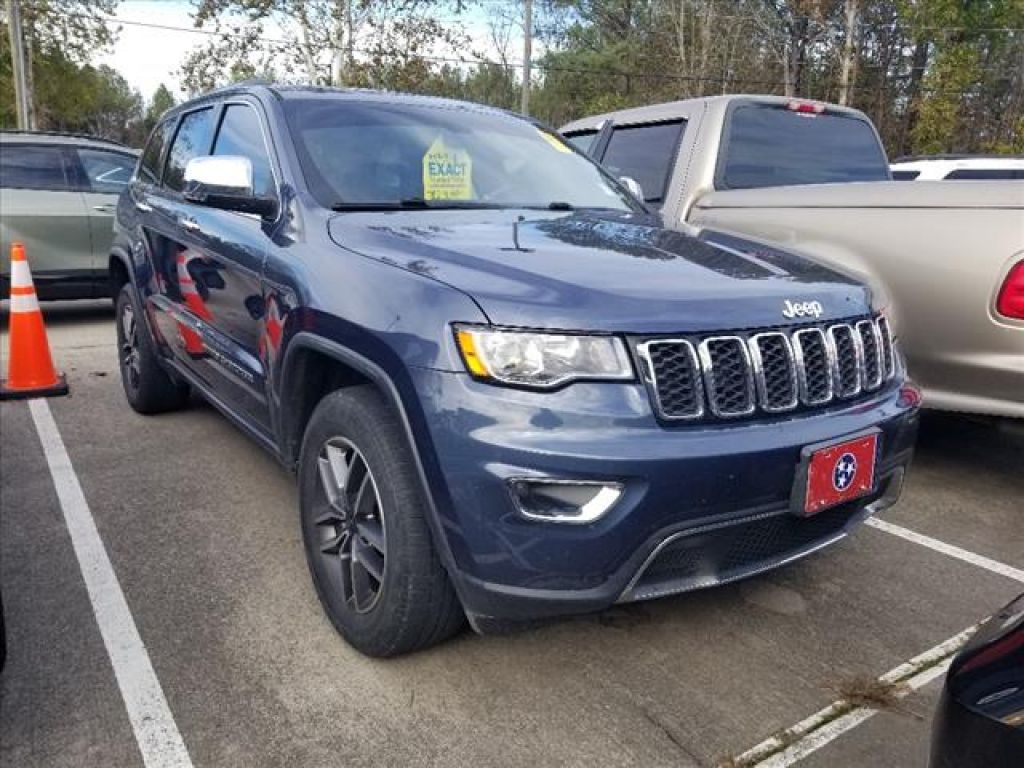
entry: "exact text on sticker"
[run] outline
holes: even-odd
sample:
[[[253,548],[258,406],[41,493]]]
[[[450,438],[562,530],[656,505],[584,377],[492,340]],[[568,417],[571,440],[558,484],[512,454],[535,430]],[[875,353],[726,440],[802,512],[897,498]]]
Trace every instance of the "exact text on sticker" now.
[[[472,171],[472,161],[468,153],[464,150],[447,146],[439,135],[430,146],[423,158],[423,182],[424,198],[428,200],[468,200],[473,198]]]

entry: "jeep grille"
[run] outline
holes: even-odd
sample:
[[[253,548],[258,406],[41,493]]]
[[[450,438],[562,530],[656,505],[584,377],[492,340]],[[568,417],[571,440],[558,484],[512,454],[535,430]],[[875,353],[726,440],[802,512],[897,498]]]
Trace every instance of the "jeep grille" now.
[[[889,321],[882,317],[848,323],[700,337],[643,340],[637,346],[643,373],[659,416],[669,420],[696,420],[711,416],[727,419],[753,415],[759,412],[775,414],[851,400],[878,389],[895,374],[896,361]]]

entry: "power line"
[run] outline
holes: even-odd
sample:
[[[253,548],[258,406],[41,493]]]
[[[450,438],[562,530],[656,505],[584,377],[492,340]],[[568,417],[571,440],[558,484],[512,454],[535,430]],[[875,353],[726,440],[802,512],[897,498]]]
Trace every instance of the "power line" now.
[[[627,80],[652,81],[670,81],[682,83],[709,84],[719,84],[724,87],[761,86],[769,88],[785,88],[785,81],[724,76],[703,76],[668,73],[641,72],[611,69],[600,69],[553,64],[534,61],[531,65],[533,69],[548,73],[590,75],[609,77],[620,77]],[[203,35],[209,37],[236,39],[279,46],[294,46],[296,41],[281,38],[180,26],[100,15],[99,18],[112,23],[138,27]],[[415,54],[413,58],[439,64],[474,65],[484,65],[521,70],[525,68],[524,62],[512,60],[501,62],[480,57],[446,56]],[[965,96],[977,94],[977,90],[947,90],[922,86],[918,90],[928,93]],[[384,52],[370,48],[353,48],[354,52],[364,55],[391,58],[401,58],[402,54]],[[854,90],[875,90],[874,86],[853,86]]]

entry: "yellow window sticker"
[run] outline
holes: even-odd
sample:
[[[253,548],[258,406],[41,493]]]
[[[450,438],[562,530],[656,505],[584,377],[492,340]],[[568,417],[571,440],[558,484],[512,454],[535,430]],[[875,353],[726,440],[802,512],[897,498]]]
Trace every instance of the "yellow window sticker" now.
[[[553,148],[561,152],[571,154],[572,151],[565,143],[555,136],[545,131],[538,128],[537,131]]]
[[[466,151],[447,146],[440,136],[432,144],[423,157],[423,180],[424,198],[428,200],[468,200],[473,198],[472,171],[472,159]]]

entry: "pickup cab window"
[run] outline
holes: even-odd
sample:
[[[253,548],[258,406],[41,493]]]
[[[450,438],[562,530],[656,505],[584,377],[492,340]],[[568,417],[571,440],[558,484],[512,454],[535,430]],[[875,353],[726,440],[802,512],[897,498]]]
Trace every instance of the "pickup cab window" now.
[[[720,189],[739,189],[840,182],[889,180],[890,176],[884,152],[870,124],[863,119],[839,113],[810,113],[788,109],[785,105],[765,104],[742,104],[734,109],[728,117],[724,131],[722,152],[719,159],[716,187]]]
[[[652,124],[614,127],[602,160],[603,164],[616,176],[628,176],[638,182],[644,194],[645,202],[658,204],[663,202],[674,165],[685,121],[673,121]]]

